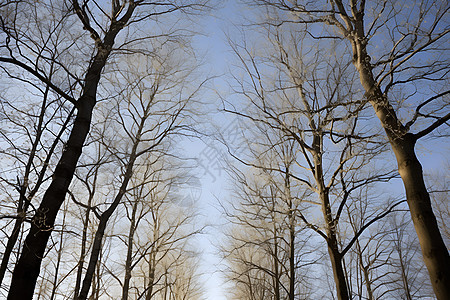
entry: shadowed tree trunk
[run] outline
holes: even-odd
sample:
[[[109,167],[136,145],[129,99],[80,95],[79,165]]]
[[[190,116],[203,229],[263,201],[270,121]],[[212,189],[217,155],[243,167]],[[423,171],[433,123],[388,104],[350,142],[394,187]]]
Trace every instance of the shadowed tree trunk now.
[[[149,300],[152,298],[153,294],[153,290],[155,278],[155,268],[156,254],[152,252],[150,254],[149,269],[149,273],[147,287],[146,295],[145,299],[148,300]]]
[[[96,94],[102,71],[111,52],[116,37],[133,13],[135,5],[132,1],[125,14],[119,21],[114,19],[102,42],[97,34],[94,38],[97,44],[97,51],[86,73],[83,91],[81,96],[76,103],[77,113],[72,129],[64,150],[55,170],[52,181],[44,195],[42,201],[31,222],[31,228],[24,242],[23,250],[13,273],[8,299],[32,299],[36,281],[40,271],[41,262],[59,210],[64,201],[86,138],[90,128],[92,114],[96,101]],[[79,16],[85,22],[85,17]]]
[[[296,263],[295,250],[295,240],[296,232],[295,227],[296,223],[295,216],[295,209],[293,205],[293,201],[291,193],[290,171],[288,163],[286,166],[286,170],[284,184],[285,189],[286,201],[288,205],[289,239],[289,300],[295,300],[295,286],[296,280],[295,267]]]
[[[337,299],[342,300],[346,300],[350,299],[346,279],[345,272],[343,266],[343,257],[339,250],[339,247],[337,237],[337,225],[332,215],[331,208],[331,204],[329,198],[328,190],[325,186],[324,181],[324,176],[322,168],[321,142],[318,142],[322,139],[316,135],[314,138],[315,141],[313,147],[317,151],[314,155],[315,178],[317,184],[319,197],[321,202],[323,216],[325,221],[326,229],[328,251],[333,272],[333,275],[336,286]]]
[[[87,189],[89,192],[87,205],[85,214],[83,222],[83,228],[81,242],[81,247],[79,257],[80,257],[78,263],[75,283],[74,294],[74,300],[76,300],[78,297],[81,285],[82,275],[84,267],[84,263],[86,258],[87,246],[87,239],[90,216],[92,211],[92,207],[93,199],[95,194],[97,181],[99,173],[99,164],[97,164],[94,169],[93,174],[92,187],[91,189],[88,182],[88,178],[82,180],[86,185]],[[78,204],[73,195],[71,194],[73,200]],[[100,150],[99,155],[100,157]]]

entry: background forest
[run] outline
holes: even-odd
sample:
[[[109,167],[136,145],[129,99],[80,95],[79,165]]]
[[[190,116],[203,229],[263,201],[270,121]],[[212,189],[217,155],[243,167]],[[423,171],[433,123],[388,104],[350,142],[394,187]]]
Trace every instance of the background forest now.
[[[15,299],[341,299],[450,299],[448,169],[450,38],[450,6],[447,0],[424,1],[357,0],[311,1],[105,0],[1,0],[0,5],[0,181],[0,298]]]

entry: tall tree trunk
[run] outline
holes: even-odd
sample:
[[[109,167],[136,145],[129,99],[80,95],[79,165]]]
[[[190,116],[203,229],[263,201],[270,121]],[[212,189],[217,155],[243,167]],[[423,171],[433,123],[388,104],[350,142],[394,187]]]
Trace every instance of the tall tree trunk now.
[[[271,196],[271,216],[273,235],[273,253],[271,253],[273,260],[273,272],[272,279],[274,291],[273,292],[274,296],[274,300],[281,300],[280,291],[280,286],[281,274],[282,270],[280,270],[279,261],[279,253],[278,249],[279,244],[278,237],[277,222],[275,221],[277,218],[276,216],[277,212],[276,203],[277,203],[275,194],[271,186],[270,188]]]
[[[133,243],[136,226],[136,215],[138,203],[138,199],[135,199],[135,202],[133,204],[130,228],[128,236],[128,240],[127,255],[125,265],[125,276],[122,291],[122,300],[127,300],[128,298],[129,287],[131,278],[132,266]]]
[[[44,194],[42,201],[31,221],[31,228],[25,240],[22,252],[13,273],[8,299],[32,299],[41,264],[48,241],[52,231],[56,217],[65,198],[76,168],[82,149],[90,128],[92,114],[96,101],[96,94],[102,71],[110,54],[117,35],[127,22],[134,10],[134,4],[130,4],[129,8],[121,20],[113,20],[109,29],[106,33],[103,42],[97,41],[97,52],[89,66],[85,76],[83,92],[76,104],[78,111],[69,137],[63,152],[54,172],[52,181]]]
[[[133,153],[129,163],[128,163],[126,172],[124,175],[124,179],[118,193],[115,198],[113,202],[107,210],[101,215],[99,224],[95,235],[94,242],[87,270],[85,275],[80,293],[77,299],[80,300],[84,300],[87,298],[94,274],[98,259],[102,250],[103,239],[107,224],[110,218],[122,199],[127,189],[128,183],[131,177],[132,173],[132,169],[136,158],[134,153]],[[136,151],[137,144],[136,143],[132,151]]]
[[[77,300],[86,300],[92,281],[92,279],[99,256],[102,250],[103,239],[107,224],[112,215],[121,201],[127,190],[128,184],[133,174],[134,164],[137,158],[137,150],[141,140],[148,114],[150,106],[147,106],[144,112],[144,116],[141,120],[135,136],[133,145],[128,162],[126,166],[125,172],[123,175],[123,180],[118,192],[112,203],[104,213],[100,216],[100,220],[97,231],[95,235],[94,242],[88,266],[80,293]]]
[[[158,210],[152,209],[151,213],[152,213],[153,224],[152,228],[153,240],[151,247],[151,250],[149,254],[148,269],[149,267],[149,277],[148,275],[149,282],[146,287],[147,291],[145,299],[150,300],[153,295],[153,291],[155,283],[155,279],[157,259],[157,254],[159,250],[160,235],[159,226],[158,214]]]
[[[88,203],[87,206],[88,206],[84,220],[83,226],[83,230],[81,243],[81,247],[80,258],[78,263],[76,279],[74,291],[74,300],[78,299],[79,292],[81,285],[81,281],[84,265],[86,254],[87,235],[88,231],[89,221],[91,208],[92,204],[92,200],[94,195],[92,192],[89,197]],[[97,173],[96,171],[94,182],[94,187],[97,177]]]
[[[92,113],[96,100],[96,91],[100,76],[101,71],[107,59],[98,53],[86,77],[86,85],[85,92],[82,97],[78,100],[78,112],[74,122],[74,126],[70,135],[64,151],[54,173],[53,179],[49,187],[45,193],[40,205],[32,219],[30,231],[25,239],[22,253],[14,270],[10,289],[8,299],[32,299],[36,281],[40,271],[40,266],[48,240],[52,231],[57,214],[65,198],[70,183],[74,174],[76,165],[81,154],[83,145],[89,130]]]
[[[289,232],[290,236],[289,251],[289,270],[290,274],[289,291],[289,300],[294,300],[295,298],[295,244],[295,225],[293,215],[292,207],[292,203],[290,200],[290,208],[289,217],[290,225]]]
[[[336,286],[336,292],[339,300],[346,300],[350,299],[345,272],[344,272],[342,256],[339,250],[337,238],[337,225],[333,217],[331,207],[329,196],[329,192],[325,185],[322,164],[322,132],[316,132],[314,138],[313,147],[314,168],[315,166],[314,174],[322,207],[322,211],[325,222],[327,237],[327,243],[328,251],[333,272],[333,275]]]
[[[274,288],[275,300],[280,300],[280,279],[278,259],[278,243],[276,226],[276,222],[273,222],[274,238],[274,251],[273,255],[274,263],[274,274],[273,278],[274,284]]]
[[[363,272],[365,284],[367,291],[367,299],[370,300],[374,300],[373,292],[370,280],[369,274],[367,268],[362,266],[363,270],[362,270]]]
[[[289,176],[290,174],[289,166],[286,163],[285,181],[285,194],[286,194],[289,211],[288,210],[289,232],[289,293],[288,300],[294,300],[295,298],[295,239],[295,216],[293,206],[291,193],[290,178]]]
[[[350,299],[347,285],[346,278],[342,263],[342,256],[339,252],[337,246],[337,242],[335,238],[329,236],[328,247],[328,251],[332,267],[334,280],[336,285],[336,290],[337,296],[339,300],[346,300]]]
[[[83,274],[84,264],[86,257],[87,239],[89,223],[92,207],[93,202],[96,191],[97,182],[99,173],[100,166],[101,165],[97,164],[93,175],[92,188],[88,188],[89,195],[87,205],[86,212],[84,217],[83,226],[82,237],[81,241],[80,258],[78,262],[76,278],[74,291],[74,295],[73,299],[77,300],[81,286],[82,274]],[[102,154],[98,151],[98,156],[97,158],[100,162]],[[88,184],[88,178],[86,178],[86,184]],[[73,195],[70,196],[74,197]]]
[[[331,216],[331,209],[328,197],[328,192],[324,192],[321,196],[322,198],[323,212],[326,220],[327,242],[328,251],[333,272],[334,282],[335,280],[337,296],[339,300],[346,300],[350,299],[345,272],[343,266],[343,261],[342,256],[339,250],[337,238],[336,229],[335,223]]]
[[[450,257],[440,232],[437,221],[432,209],[430,197],[424,182],[422,167],[415,153],[415,145],[417,138],[414,134],[408,132],[398,118],[395,111],[375,81],[370,63],[370,58],[366,51],[365,38],[358,38],[364,36],[361,28],[356,39],[351,41],[354,55],[354,64],[360,76],[360,81],[366,92],[366,97],[370,102],[385,131],[397,160],[399,173],[402,179],[405,188],[407,201],[416,232],[418,236],[424,260],[427,267],[434,291],[438,299],[443,300],[450,299]]]
[[[363,250],[362,250],[358,239],[355,243],[357,253],[358,257],[358,264],[363,274],[365,286],[366,286],[367,294],[367,299],[370,300],[374,300],[372,285],[371,283],[369,271],[370,263],[366,266],[364,265],[363,256]],[[362,290],[361,293],[362,295]]]
[[[149,264],[150,269],[149,272],[149,281],[147,289],[146,297],[145,298],[146,300],[150,300],[152,297],[154,284],[155,274],[155,267],[153,262],[155,258],[152,258],[151,262]]]

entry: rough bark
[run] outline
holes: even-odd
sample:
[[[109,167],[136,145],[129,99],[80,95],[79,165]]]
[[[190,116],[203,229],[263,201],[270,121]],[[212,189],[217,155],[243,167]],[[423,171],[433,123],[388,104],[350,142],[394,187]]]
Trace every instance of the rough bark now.
[[[52,181],[44,194],[42,201],[31,221],[31,228],[24,242],[23,250],[13,273],[8,299],[32,299],[35,286],[40,271],[40,267],[48,241],[52,231],[56,217],[65,198],[76,168],[77,163],[82,152],[83,145],[89,132],[93,110],[96,103],[96,94],[102,71],[106,63],[117,35],[127,22],[134,10],[134,4],[130,4],[127,13],[119,20],[113,20],[109,29],[103,41],[97,41],[97,52],[88,68],[84,81],[85,85],[82,94],[76,104],[78,111],[65,148],[55,169]]]

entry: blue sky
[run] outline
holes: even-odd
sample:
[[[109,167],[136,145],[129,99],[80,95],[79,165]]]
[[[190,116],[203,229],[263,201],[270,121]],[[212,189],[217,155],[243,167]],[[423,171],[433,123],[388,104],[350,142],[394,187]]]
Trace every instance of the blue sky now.
[[[219,229],[224,220],[218,209],[218,199],[228,198],[229,194],[225,172],[220,168],[221,159],[220,155],[225,149],[212,139],[207,137],[201,140],[191,140],[183,143],[183,147],[197,159],[198,167],[195,172],[201,183],[201,192],[198,201],[204,222],[212,226],[208,228],[207,233],[199,238],[198,250],[203,252],[200,269],[203,274],[202,278],[204,286],[206,299],[217,300],[226,300],[225,293],[226,283],[219,271],[221,260],[217,253],[216,245],[220,241],[216,238],[220,235]],[[213,13],[201,21],[201,26],[206,34],[196,38],[196,47],[207,51],[204,69],[209,71],[212,75],[219,76],[229,72],[232,56],[228,47],[225,33],[230,34],[236,29],[231,24],[236,21],[237,12],[236,1],[223,1],[220,8],[211,12]],[[227,85],[222,76],[218,77],[211,82],[211,89],[206,93],[203,101],[209,104],[212,110],[218,109],[220,100],[217,93],[223,94],[227,93]],[[225,116],[219,112],[213,112],[207,118],[217,124],[223,129],[233,126],[233,119]],[[212,124],[208,125],[206,121],[207,132],[212,128]]]

